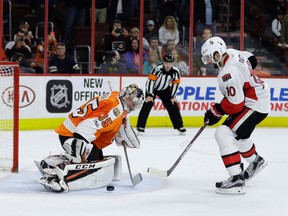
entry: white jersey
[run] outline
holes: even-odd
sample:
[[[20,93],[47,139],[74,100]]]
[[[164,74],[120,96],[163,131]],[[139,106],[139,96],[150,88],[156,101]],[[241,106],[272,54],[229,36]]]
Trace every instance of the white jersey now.
[[[228,55],[224,62],[224,66],[219,69],[218,79],[219,87],[221,92],[225,98],[221,101],[221,106],[225,113],[229,115],[235,114],[241,110],[244,106],[261,113],[270,113],[270,89],[268,85],[254,74],[253,74],[251,66],[249,60],[240,53],[238,52],[231,52],[227,51]]]
[[[248,59],[250,57],[254,55],[250,52],[246,51],[242,51],[230,48],[229,48],[225,51],[229,54],[237,53],[242,55]]]

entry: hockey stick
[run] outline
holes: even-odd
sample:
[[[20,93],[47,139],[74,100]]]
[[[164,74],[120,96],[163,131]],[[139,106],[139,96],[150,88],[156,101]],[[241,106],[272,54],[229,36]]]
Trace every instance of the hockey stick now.
[[[110,80],[108,80],[108,83],[110,91],[112,91],[112,85]]]
[[[140,183],[143,179],[140,173],[139,173],[133,177],[132,176],[130,165],[127,152],[125,144],[124,143],[122,144],[124,151],[127,165],[130,178],[131,181],[133,185],[133,187]],[[112,85],[110,80],[109,79],[108,83],[110,91],[112,91]]]
[[[207,126],[208,122],[205,122],[203,125],[196,134],[185,149],[184,150],[173,165],[172,165],[170,169],[166,170],[162,170],[157,168],[149,167],[147,171],[150,175],[158,177],[168,177],[173,171],[191,147],[192,145],[205,128]]]
[[[130,178],[131,182],[132,182],[133,186],[135,186],[140,183],[143,179],[140,173],[139,173],[133,177],[132,176],[130,165],[127,152],[125,144],[121,145],[123,146],[124,151],[127,165]]]

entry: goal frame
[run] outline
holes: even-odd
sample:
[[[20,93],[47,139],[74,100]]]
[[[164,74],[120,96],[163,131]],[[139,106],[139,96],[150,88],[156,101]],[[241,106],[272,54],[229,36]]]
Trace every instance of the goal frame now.
[[[11,172],[17,173],[18,172],[19,162],[19,76],[20,70],[19,66],[20,65],[15,62],[4,61],[0,61],[0,67],[13,67],[14,71],[13,77],[13,161],[12,165]]]

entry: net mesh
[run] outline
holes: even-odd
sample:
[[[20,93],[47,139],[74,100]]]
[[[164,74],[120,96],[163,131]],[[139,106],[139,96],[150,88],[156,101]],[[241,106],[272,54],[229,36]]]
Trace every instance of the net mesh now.
[[[14,119],[13,100],[14,96],[13,92],[14,78],[13,73],[14,75],[14,70],[13,66],[0,66],[0,92],[1,96],[0,105],[0,170],[6,170],[10,169],[13,165],[13,141],[14,143],[13,135]]]

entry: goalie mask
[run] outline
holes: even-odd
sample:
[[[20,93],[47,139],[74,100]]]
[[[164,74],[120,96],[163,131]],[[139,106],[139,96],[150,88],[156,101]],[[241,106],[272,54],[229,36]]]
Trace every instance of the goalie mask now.
[[[140,108],[141,107],[144,100],[144,95],[142,89],[136,84],[131,84],[128,86],[123,88],[120,93],[120,98],[123,103],[125,109],[129,112]]]

